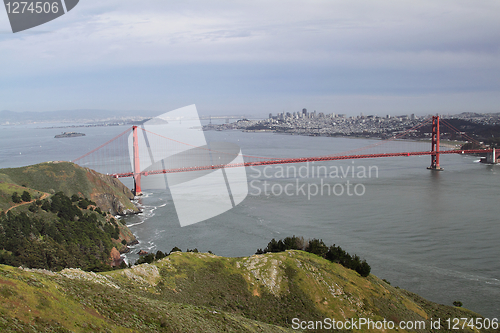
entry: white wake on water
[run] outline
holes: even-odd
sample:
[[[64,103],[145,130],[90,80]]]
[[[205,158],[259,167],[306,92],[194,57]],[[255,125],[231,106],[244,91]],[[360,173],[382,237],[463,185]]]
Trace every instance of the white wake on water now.
[[[142,221],[128,225],[126,225],[128,228],[133,227],[137,225],[138,225],[142,224],[146,222],[146,220],[144,220]]]

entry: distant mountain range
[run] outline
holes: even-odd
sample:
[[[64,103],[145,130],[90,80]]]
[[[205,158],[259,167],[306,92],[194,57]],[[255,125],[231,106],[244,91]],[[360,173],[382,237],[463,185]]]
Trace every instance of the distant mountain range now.
[[[82,122],[110,121],[115,120],[139,120],[156,116],[162,113],[161,111],[130,110],[126,111],[97,110],[87,109],[80,109],[78,110],[63,110],[57,111],[35,112],[30,111],[22,112],[15,112],[6,110],[0,111],[0,124],[13,123],[49,122],[73,122],[77,121]]]

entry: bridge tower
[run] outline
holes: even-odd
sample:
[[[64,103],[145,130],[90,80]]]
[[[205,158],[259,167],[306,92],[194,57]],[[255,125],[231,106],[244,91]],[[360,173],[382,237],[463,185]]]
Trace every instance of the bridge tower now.
[[[142,195],[141,184],[141,172],[140,167],[139,152],[138,141],[137,126],[132,126],[133,132],[133,152],[134,168],[133,172],[134,176],[134,188],[133,192],[135,196],[139,196]]]
[[[439,116],[433,116],[432,119],[432,125],[431,148],[431,165],[427,168],[430,170],[442,171],[443,170],[440,166],[439,162],[440,148],[440,137],[439,120]]]
[[[498,159],[498,155],[495,148],[493,148],[491,152],[487,153],[486,158],[486,163],[492,164],[496,164]]]

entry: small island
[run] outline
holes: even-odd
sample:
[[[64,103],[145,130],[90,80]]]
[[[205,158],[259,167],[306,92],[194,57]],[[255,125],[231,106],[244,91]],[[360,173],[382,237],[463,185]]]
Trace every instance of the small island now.
[[[85,136],[85,134],[84,133],[70,132],[62,132],[64,133],[55,136],[55,138],[63,138],[74,137]]]

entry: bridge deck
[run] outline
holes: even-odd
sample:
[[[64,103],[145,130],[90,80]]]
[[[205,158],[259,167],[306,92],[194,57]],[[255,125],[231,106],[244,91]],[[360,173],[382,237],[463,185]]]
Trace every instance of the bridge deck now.
[[[140,174],[144,176],[150,175],[171,173],[195,171],[239,167],[271,165],[295,163],[301,163],[322,161],[345,160],[353,159],[376,158],[386,157],[415,156],[442,154],[464,154],[487,153],[491,153],[493,149],[476,149],[474,150],[451,150],[435,152],[430,151],[418,152],[409,152],[387,153],[352,155],[346,155],[340,156],[336,155],[328,156],[308,157],[298,158],[276,159],[254,162],[236,163],[221,165],[210,165],[182,168],[144,171]],[[133,172],[129,172],[125,173],[112,174],[115,178],[131,177],[135,176]]]

